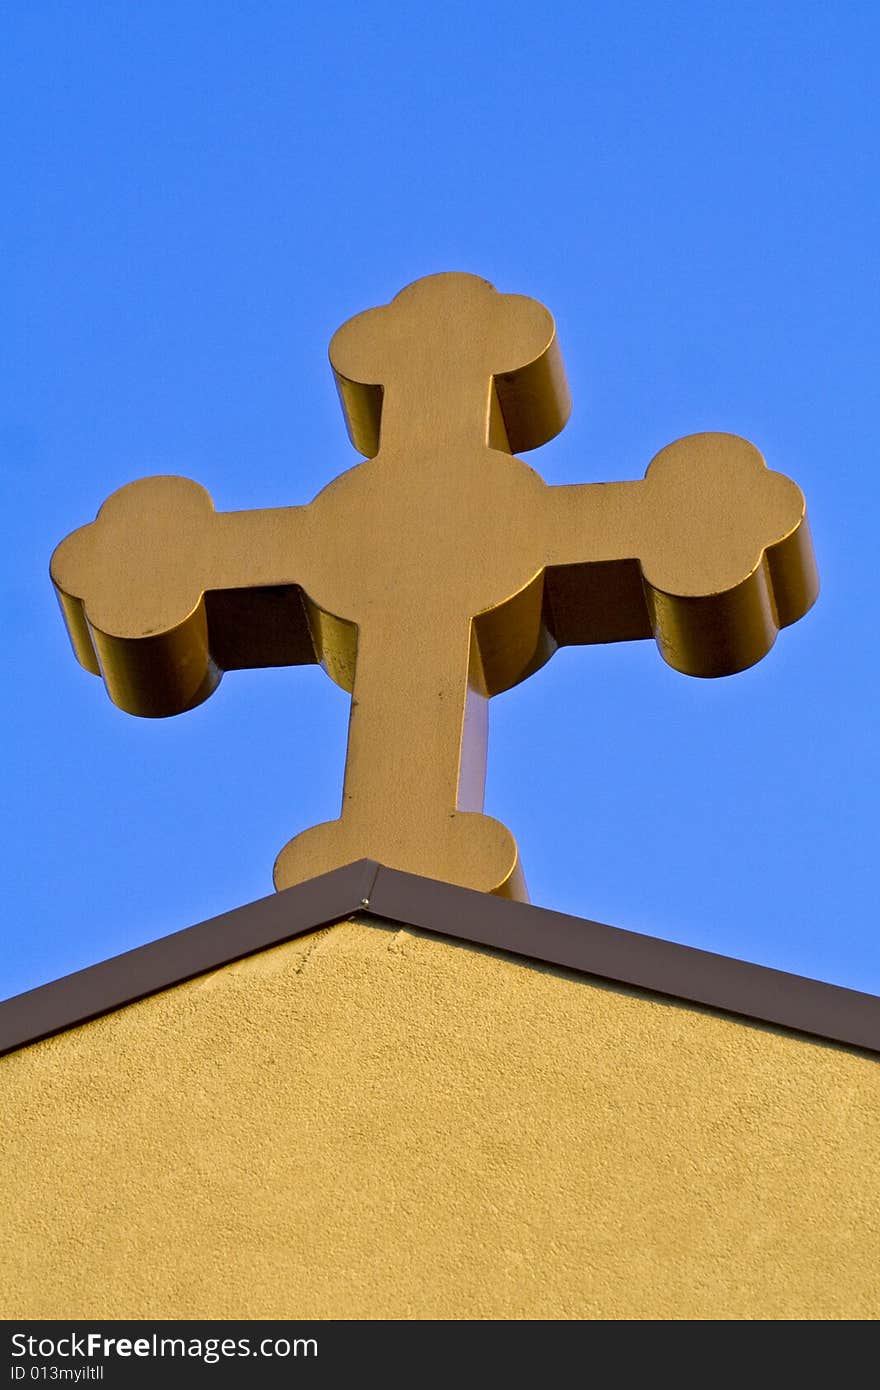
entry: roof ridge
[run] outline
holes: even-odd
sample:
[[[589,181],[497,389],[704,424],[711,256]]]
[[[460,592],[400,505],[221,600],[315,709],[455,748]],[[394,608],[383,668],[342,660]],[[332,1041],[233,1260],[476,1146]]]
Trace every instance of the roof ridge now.
[[[0,1054],[18,1049],[245,957],[356,915],[393,922],[469,944],[491,949],[851,1047],[880,1054],[880,997],[642,934],[411,874],[364,859],[110,958],[0,1003]]]

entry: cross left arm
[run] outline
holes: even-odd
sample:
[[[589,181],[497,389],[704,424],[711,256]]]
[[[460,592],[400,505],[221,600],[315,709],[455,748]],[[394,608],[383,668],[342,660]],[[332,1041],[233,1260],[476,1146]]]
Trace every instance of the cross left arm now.
[[[94,522],[73,533],[54,551],[51,573],[77,658],[88,670],[103,677],[112,701],[128,712],[148,716],[174,715],[199,703],[213,691],[225,669],[318,662],[304,592],[312,546],[309,508],[295,507],[263,511],[216,513],[205,489],[182,477],[153,477],[126,486],[110,497]]]

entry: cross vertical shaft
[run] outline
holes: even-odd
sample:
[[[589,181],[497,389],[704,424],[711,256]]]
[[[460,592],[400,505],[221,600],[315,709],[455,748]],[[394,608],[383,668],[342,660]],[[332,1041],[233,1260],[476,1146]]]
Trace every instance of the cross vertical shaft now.
[[[515,897],[525,897],[515,841],[505,827],[483,814],[488,728],[488,699],[480,689],[479,659],[467,623],[450,621],[450,615],[438,615],[437,624],[414,620],[389,635],[376,626],[362,629],[358,642],[341,815],[339,820],[312,827],[291,841],[276,861],[275,884],[281,889],[362,856],[386,863],[407,863],[413,872],[431,876],[440,853],[457,881]]]

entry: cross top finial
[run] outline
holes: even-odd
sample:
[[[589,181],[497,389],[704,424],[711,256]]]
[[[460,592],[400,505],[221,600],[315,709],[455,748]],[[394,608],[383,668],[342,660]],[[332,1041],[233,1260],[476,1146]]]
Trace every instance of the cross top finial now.
[[[544,444],[564,427],[570,411],[570,399],[552,317],[540,302],[523,296],[499,293],[484,279],[464,273],[446,273],[419,280],[402,291],[390,304],[360,313],[341,327],[331,340],[330,355],[352,442],[369,458],[379,451],[380,423],[386,445],[391,434],[395,441],[469,437],[480,444],[492,443],[508,452],[526,451]],[[412,413],[412,396],[418,396],[419,412]]]
[[[280,888],[363,857],[488,892],[526,896],[514,838],[502,824],[482,814],[489,698],[533,674],[559,646],[654,637],[666,661],[688,675],[717,676],[741,670],[766,655],[779,629],[804,615],[816,596],[817,584],[802,494],[746,441],[726,434],[692,435],[660,451],[642,481],[550,487],[513,453],[538,447],[566,424],[569,398],[552,316],[536,300],[500,293],[475,276],[445,273],[415,282],[388,304],[355,316],[335,334],[329,351],[351,438],[368,461],[335,479],[306,507],[216,514],[205,490],[184,478],[148,478],[115,492],[91,524],[72,534],[55,552],[51,570],[77,656],[85,668],[103,676],[112,700],[131,713],[153,716],[176,714],[208,697],[225,669],[318,662],[353,696],[341,817],[298,834],[279,855],[274,875]]]

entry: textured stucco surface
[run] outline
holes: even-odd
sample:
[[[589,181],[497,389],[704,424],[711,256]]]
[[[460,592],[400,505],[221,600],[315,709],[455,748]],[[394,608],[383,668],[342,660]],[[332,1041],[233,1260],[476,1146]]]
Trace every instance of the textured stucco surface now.
[[[269,951],[0,1060],[0,1131],[2,1138],[0,1317],[693,1318],[877,1318],[880,1306],[880,1063],[858,1054],[411,933],[352,922]]]

